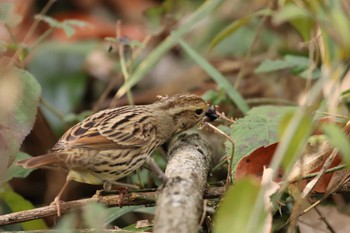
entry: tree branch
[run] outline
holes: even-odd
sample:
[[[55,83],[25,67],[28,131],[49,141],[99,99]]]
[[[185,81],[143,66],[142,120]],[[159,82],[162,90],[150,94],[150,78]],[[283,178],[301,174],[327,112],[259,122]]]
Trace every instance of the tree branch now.
[[[182,134],[172,142],[169,148],[168,159],[168,164],[165,173],[168,180],[164,187],[160,188],[155,216],[155,223],[153,232],[160,232],[175,233],[180,232],[184,233],[189,232],[198,232],[199,224],[199,220],[202,214],[203,206],[203,202],[202,198],[207,182],[207,177],[211,161],[211,153],[205,141],[200,138],[198,134],[190,134],[192,135]]]
[[[9,214],[0,215],[0,226],[13,224],[27,221],[57,215],[56,205],[52,205],[42,207],[29,210],[26,210]],[[89,203],[94,202],[99,202],[104,204],[110,207],[114,206],[118,206],[119,195],[110,195],[106,196],[103,196],[77,200],[74,201],[64,202],[61,205],[61,212],[66,213],[73,210],[80,209]],[[154,205],[157,193],[153,191],[151,192],[131,192],[127,194],[123,194],[122,202],[124,206],[139,205]],[[224,193],[224,189],[225,188],[221,187],[207,189],[204,198],[216,198],[220,196]]]

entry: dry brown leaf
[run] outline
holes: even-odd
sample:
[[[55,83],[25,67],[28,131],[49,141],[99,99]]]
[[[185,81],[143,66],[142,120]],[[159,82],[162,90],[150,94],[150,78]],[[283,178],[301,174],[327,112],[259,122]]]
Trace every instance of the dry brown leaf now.
[[[153,224],[148,221],[150,220],[146,219],[144,220],[140,220],[136,222],[136,226],[135,227],[136,229],[140,228],[149,227],[147,226],[152,226]]]

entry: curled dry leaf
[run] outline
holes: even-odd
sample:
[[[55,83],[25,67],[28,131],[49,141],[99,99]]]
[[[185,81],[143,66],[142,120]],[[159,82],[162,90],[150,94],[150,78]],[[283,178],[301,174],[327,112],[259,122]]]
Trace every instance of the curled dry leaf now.
[[[137,221],[135,228],[137,229],[140,228],[148,227],[154,225],[151,223],[146,219],[145,220],[141,220]]]

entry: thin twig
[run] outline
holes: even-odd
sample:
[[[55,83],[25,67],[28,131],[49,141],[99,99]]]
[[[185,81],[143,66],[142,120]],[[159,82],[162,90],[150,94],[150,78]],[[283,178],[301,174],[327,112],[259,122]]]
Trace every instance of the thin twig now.
[[[118,53],[120,62],[120,67],[124,78],[124,82],[128,82],[127,81],[129,78],[129,72],[128,72],[124,54],[124,44],[122,43],[121,32],[121,22],[122,21],[118,20],[116,26],[116,38],[118,42],[117,45],[118,49]],[[132,95],[130,90],[127,91],[127,96],[129,104],[133,104],[133,100]],[[116,107],[118,99],[118,97],[119,96],[115,95],[112,101],[111,102],[111,107]]]
[[[216,113],[219,117],[219,118],[223,119],[232,124],[233,123],[235,123],[235,120],[231,118],[226,117],[225,113],[224,112],[220,112],[216,111]]]
[[[56,205],[51,205],[42,207],[29,210],[26,210],[9,214],[0,215],[0,226],[18,223],[41,218],[52,216],[56,216],[57,212]],[[106,196],[95,196],[91,198],[72,201],[66,202],[61,203],[61,213],[66,213],[73,210],[79,209],[92,202],[99,202],[104,204],[110,207],[119,205],[119,195],[110,195]],[[140,191],[136,192],[131,192],[127,194],[122,194],[122,200],[123,206],[140,205],[154,205],[157,193],[155,191],[149,192],[143,192]],[[223,194],[226,188],[222,187],[214,187],[205,190],[204,194],[204,198],[208,199],[212,199],[217,198]]]
[[[336,166],[328,169],[324,172],[325,174],[340,170],[344,169],[346,166],[343,164]],[[302,180],[307,179],[313,178],[317,176],[320,173],[318,172],[314,172],[316,173],[312,173],[305,175],[301,178]]]
[[[328,230],[332,233],[336,233],[336,232],[333,228],[328,221],[318,209],[316,206],[314,209],[318,215],[319,215],[321,220],[324,222],[327,227]]]
[[[118,50],[120,61],[120,65],[122,73],[124,77],[125,82],[127,82],[130,76],[128,71],[127,68],[124,51],[124,45],[125,44],[121,43],[122,38],[121,31],[121,21],[119,20],[118,19],[116,29],[116,33],[118,41],[120,41],[118,44]],[[133,105],[133,98],[130,90],[127,91],[127,96],[129,104]]]
[[[336,149],[334,149],[327,159],[324,163],[324,164],[321,169],[318,173],[318,175],[311,181],[307,184],[302,193],[302,198],[305,198],[317,184],[322,176],[326,173],[325,172],[329,167],[335,158],[338,153],[338,150]]]
[[[199,226],[202,226],[205,220],[207,210],[207,206],[208,200],[204,200],[203,203],[203,208],[201,218],[199,224]]]
[[[219,134],[223,136],[228,140],[231,142],[232,146],[232,153],[229,161],[228,168],[228,172],[226,182],[226,188],[228,189],[231,184],[231,179],[232,167],[234,155],[234,141],[230,138],[231,137],[216,127],[211,124],[207,122],[204,122],[204,125],[210,128]]]

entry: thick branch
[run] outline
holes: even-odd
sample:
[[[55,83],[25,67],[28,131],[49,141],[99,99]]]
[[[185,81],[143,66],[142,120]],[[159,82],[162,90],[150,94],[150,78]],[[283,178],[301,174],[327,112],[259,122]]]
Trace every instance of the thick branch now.
[[[202,214],[203,201],[202,199],[204,190],[206,186],[208,173],[211,160],[211,153],[205,141],[200,138],[198,134],[192,134],[190,135],[184,134],[179,136],[176,140],[171,143],[168,155],[169,161],[165,173],[168,180],[164,187],[160,189],[159,195],[157,199],[157,207],[155,217],[155,224],[153,229],[155,233],[160,232],[175,233],[198,232],[199,220]]]

